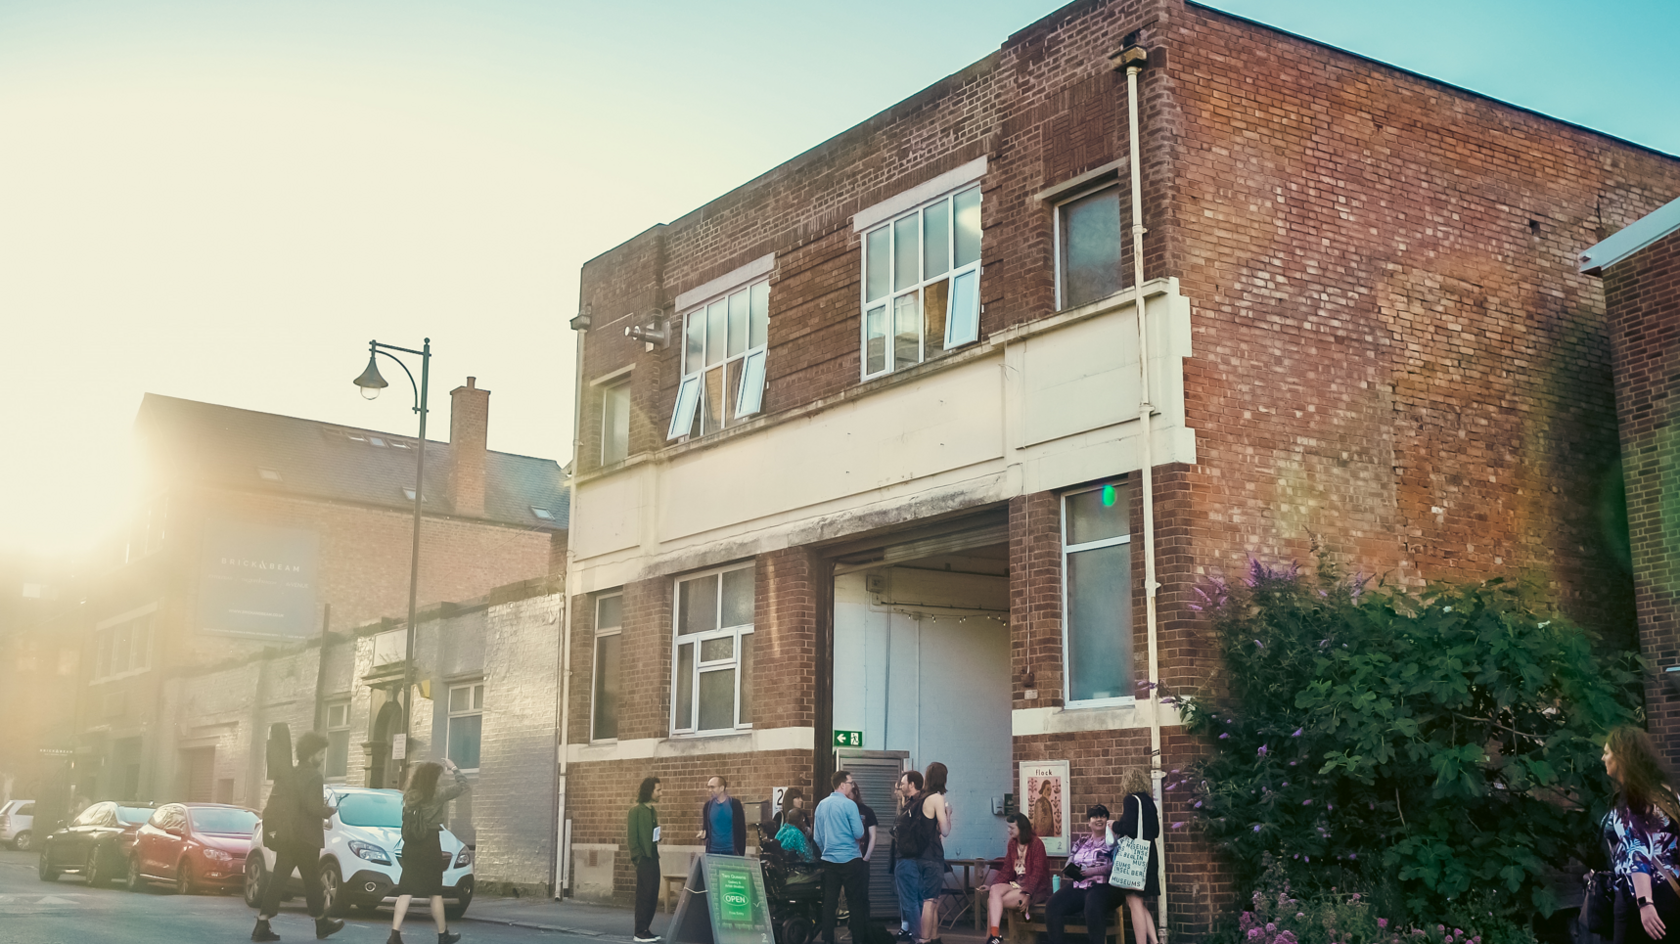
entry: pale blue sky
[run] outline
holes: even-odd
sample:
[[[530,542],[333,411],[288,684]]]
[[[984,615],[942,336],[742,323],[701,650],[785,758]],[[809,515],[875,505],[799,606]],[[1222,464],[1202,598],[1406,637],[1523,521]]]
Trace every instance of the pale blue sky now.
[[[134,0],[0,0],[0,316],[7,329],[0,364],[16,405],[4,421],[10,461],[0,464],[0,547],[68,548],[87,543],[119,513],[126,487],[129,424],[145,391],[400,431],[413,428],[404,394],[364,403],[351,386],[370,337],[414,347],[428,333],[436,347],[433,430],[447,436],[447,391],[471,372],[492,392],[491,447],[567,460],[571,428],[572,315],[581,262],[651,225],[672,219],[981,57],[1056,4],[1023,0],[793,4],[782,2],[292,2],[268,5]],[[1679,3],[1435,2],[1232,0],[1216,7],[1665,151],[1680,154]]]

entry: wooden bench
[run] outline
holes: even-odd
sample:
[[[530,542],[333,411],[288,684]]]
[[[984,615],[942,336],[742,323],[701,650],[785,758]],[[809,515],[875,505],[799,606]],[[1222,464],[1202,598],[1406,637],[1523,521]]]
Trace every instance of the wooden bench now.
[[[1004,916],[1004,938],[1011,944],[1036,944],[1039,934],[1048,932],[1042,911],[1038,912],[1032,920],[1024,920],[1019,908],[1006,908]],[[1121,909],[1111,911],[1105,937],[1119,943],[1122,938]],[[1064,923],[1064,931],[1069,934],[1086,935],[1087,929],[1080,915],[1077,923],[1071,914],[1068,921]]]

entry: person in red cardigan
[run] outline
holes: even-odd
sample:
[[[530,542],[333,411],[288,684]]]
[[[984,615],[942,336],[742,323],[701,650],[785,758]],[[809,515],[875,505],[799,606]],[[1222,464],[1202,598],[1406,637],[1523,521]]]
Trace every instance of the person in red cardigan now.
[[[1003,866],[991,876],[995,880],[988,888],[989,944],[1001,944],[1000,927],[1004,908],[1019,908],[1029,920],[1034,906],[1041,907],[1049,897],[1051,882],[1044,843],[1035,835],[1030,817],[1020,813],[1014,813],[1005,818],[1009,839]]]

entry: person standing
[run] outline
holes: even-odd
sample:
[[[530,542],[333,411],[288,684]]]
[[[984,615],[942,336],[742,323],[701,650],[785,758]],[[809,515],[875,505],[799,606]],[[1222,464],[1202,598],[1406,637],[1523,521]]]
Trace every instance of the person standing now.
[[[1677,846],[1680,841],[1680,800],[1647,732],[1630,725],[1611,730],[1601,756],[1607,773],[1617,787],[1614,807],[1603,819],[1603,837],[1610,850],[1611,864],[1623,888],[1632,891],[1634,912],[1624,916],[1623,905],[1618,902],[1616,939],[1630,942],[1680,940],[1680,934],[1669,933],[1680,929],[1680,897],[1673,886],[1680,877]]]
[[[787,788],[783,795],[782,806],[772,818],[771,825],[773,829],[779,831],[784,822],[788,812],[795,809],[804,810],[805,806],[805,799],[803,789],[798,786],[792,786]]]
[[[853,785],[848,771],[838,770],[832,777],[833,792],[816,807],[814,819],[814,838],[821,856],[824,897],[820,931],[826,944],[835,944],[835,920],[841,889],[844,888],[850,911],[849,927],[854,944],[868,943],[869,909],[868,866],[860,856],[859,843],[864,837],[864,826],[856,803],[852,797]]]
[[[744,856],[746,849],[746,833],[745,816],[742,803],[728,794],[728,779],[718,774],[706,781],[710,796],[703,806],[701,817],[702,828],[695,837],[702,840],[705,852],[709,854]]]
[[[1108,914],[1124,901],[1123,891],[1110,887],[1107,881],[1112,868],[1113,852],[1109,830],[1109,810],[1099,803],[1090,807],[1087,812],[1088,833],[1074,838],[1063,874],[1070,880],[1051,896],[1045,911],[1045,920],[1050,944],[1062,944],[1067,915],[1083,911],[1089,941],[1105,941]]]
[[[918,813],[924,822],[918,825],[928,839],[917,856],[921,905],[920,935],[918,942],[941,942],[938,906],[947,867],[944,854],[943,840],[951,834],[952,812],[946,797],[948,769],[942,762],[929,763],[924,776],[924,787],[918,799]]]
[[[651,922],[655,912],[660,880],[659,853],[660,829],[656,807],[662,793],[661,780],[656,777],[647,777],[641,782],[636,803],[628,813],[628,845],[636,878],[633,940],[639,944],[653,944],[661,939],[651,931]]]
[[[870,862],[877,843],[878,819],[876,813],[864,802],[862,785],[854,780],[852,784],[852,797],[859,810],[860,817],[864,827],[865,837],[859,842],[861,858],[866,863]]]
[[[1160,890],[1157,840],[1160,834],[1158,812],[1154,801],[1150,774],[1147,768],[1136,766],[1125,769],[1120,785],[1124,794],[1121,818],[1113,831],[1115,836],[1138,837],[1141,829],[1141,838],[1150,843],[1146,884],[1143,890],[1122,890],[1133,928],[1135,944],[1159,944],[1153,917],[1145,901],[1158,898]]]
[[[294,868],[300,873],[309,914],[315,919],[316,938],[324,939],[345,927],[343,922],[326,915],[319,860],[324,844],[324,821],[334,813],[324,800],[324,783],[321,768],[329,741],[323,734],[312,731],[300,736],[295,747],[298,766],[275,780],[275,788],[264,811],[264,839],[276,853],[275,869],[268,873],[251,939],[261,943],[281,940],[272,929],[270,922],[278,914],[280,894]]]
[[[386,944],[403,944],[401,930],[413,897],[427,898],[440,944],[453,944],[460,940],[460,935],[449,931],[443,902],[443,874],[447,860],[441,847],[440,835],[447,817],[449,802],[469,790],[469,782],[453,760],[445,758],[442,763],[427,762],[417,765],[410,774],[409,783],[403,797],[401,870],[398,883],[392,893],[396,895],[391,932]],[[441,788],[437,784],[445,770],[452,774],[453,783]]]
[[[917,800],[925,782],[920,772],[913,769],[904,772],[898,780],[896,789],[899,799],[899,812],[895,820],[891,850],[891,868],[901,916],[900,944],[911,944],[918,937],[921,911],[920,874],[915,851],[902,848],[908,841],[901,842],[900,832],[910,828],[917,813]]]

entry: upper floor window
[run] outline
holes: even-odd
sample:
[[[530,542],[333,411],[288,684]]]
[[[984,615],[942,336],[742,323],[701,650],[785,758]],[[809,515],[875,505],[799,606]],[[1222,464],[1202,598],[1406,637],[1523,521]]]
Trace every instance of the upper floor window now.
[[[149,611],[129,617],[121,617],[109,625],[99,628],[94,635],[94,669],[91,681],[96,682],[145,671],[150,668],[151,662],[153,612]]]
[[[1110,180],[1076,192],[1055,206],[1058,309],[1074,308],[1117,294],[1124,287],[1124,265],[1120,208],[1121,192],[1117,181]]]
[[[1063,583],[1065,703],[1069,705],[1114,703],[1132,696],[1132,630],[1129,489],[1125,484],[1112,483],[1063,495]]]
[[[981,191],[977,184],[933,200],[863,233],[863,276],[862,375],[865,379],[913,366],[946,350],[978,340],[981,223]]]
[[[350,703],[347,699],[327,703],[325,707],[328,748],[322,773],[326,779],[341,780],[347,776],[350,735]]]
[[[768,324],[769,281],[767,277],[691,308],[683,314],[682,376],[667,439],[716,432],[762,411]]]
[[[678,581],[676,588],[672,733],[723,733],[751,726],[751,656],[755,598],[754,567],[748,566],[707,573]]]
[[[596,600],[593,701],[591,720],[591,740],[617,739],[618,735],[618,710],[619,706],[623,595],[618,593],[600,595]]]
[[[447,756],[465,771],[476,771],[480,766],[480,755],[484,701],[484,683],[473,683],[450,687],[448,694],[448,716],[446,738]]]
[[[631,387],[629,377],[603,385],[601,397],[602,407],[601,466],[607,466],[625,460],[629,453],[630,403]]]

